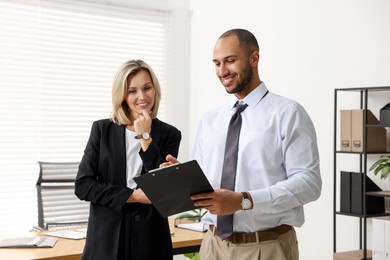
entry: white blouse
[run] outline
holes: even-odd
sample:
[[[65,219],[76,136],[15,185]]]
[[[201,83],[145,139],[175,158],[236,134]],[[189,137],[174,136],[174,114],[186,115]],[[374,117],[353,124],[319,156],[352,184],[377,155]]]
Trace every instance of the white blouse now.
[[[133,179],[135,177],[140,175],[142,168],[142,161],[139,155],[139,152],[141,148],[141,144],[140,144],[139,140],[135,139],[136,133],[126,128],[126,169],[127,187],[133,189],[135,189],[137,185]]]

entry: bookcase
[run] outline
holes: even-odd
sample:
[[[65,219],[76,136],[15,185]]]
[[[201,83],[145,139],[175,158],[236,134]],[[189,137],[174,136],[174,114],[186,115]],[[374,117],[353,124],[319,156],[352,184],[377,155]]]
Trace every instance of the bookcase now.
[[[370,110],[375,101],[375,94],[386,95],[390,96],[390,86],[374,87],[342,88],[335,89],[334,96],[334,155],[333,162],[334,166],[333,193],[333,252],[334,260],[351,259],[371,259],[372,252],[367,249],[367,219],[375,217],[390,216],[390,213],[385,211],[385,207],[383,203],[383,210],[370,210],[374,203],[382,200],[387,204],[390,197],[390,190],[378,191],[371,191],[372,181],[368,179],[367,175],[370,165],[367,165],[367,157],[370,156],[379,159],[379,155],[388,155],[390,152],[388,148],[386,150],[386,131],[390,129],[390,124],[386,123],[382,124],[378,122],[372,121],[373,116]],[[362,120],[360,149],[347,149],[348,141],[341,140],[344,130],[340,129],[341,121],[341,117],[348,118],[344,111],[340,107],[339,94],[348,95],[354,93],[352,99],[356,98],[358,99],[350,109],[360,110]],[[342,228],[337,225],[338,218],[340,215],[358,219],[359,239],[359,245],[349,251],[337,251],[337,229]],[[341,188],[342,182],[348,182],[352,178],[357,179],[360,183],[361,196],[360,200],[355,201],[353,206],[341,200],[342,196],[350,198]],[[343,169],[340,169],[340,155],[346,156],[353,156],[357,165],[351,165],[359,170],[353,173],[345,165]],[[385,144],[383,148],[371,149],[368,144],[372,143],[382,135],[376,134],[384,130],[385,128]],[[359,210],[350,210],[350,207],[355,207],[360,207]],[[349,145],[355,145],[350,140]],[[390,102],[390,97],[386,102]]]

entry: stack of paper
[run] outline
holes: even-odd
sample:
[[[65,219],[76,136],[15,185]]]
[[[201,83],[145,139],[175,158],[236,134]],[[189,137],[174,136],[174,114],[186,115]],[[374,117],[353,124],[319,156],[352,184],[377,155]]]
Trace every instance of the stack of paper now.
[[[192,223],[187,223],[177,224],[176,227],[190,230],[194,231],[205,232],[208,230],[208,226],[201,222],[196,222]]]
[[[57,238],[40,236],[38,237],[28,237],[16,238],[4,239],[0,241],[0,248],[53,248],[56,243],[58,239]]]
[[[50,236],[65,238],[78,240],[76,239],[82,239],[86,238],[86,228],[81,228],[83,229],[69,230],[62,230],[50,232],[46,232],[45,235]]]

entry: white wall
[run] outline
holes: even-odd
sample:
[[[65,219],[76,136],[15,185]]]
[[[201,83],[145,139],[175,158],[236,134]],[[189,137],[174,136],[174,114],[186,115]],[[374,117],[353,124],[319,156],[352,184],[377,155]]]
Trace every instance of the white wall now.
[[[189,119],[189,148],[193,144],[197,124],[202,112],[228,99],[224,89],[216,78],[211,60],[214,44],[219,35],[228,29],[240,27],[250,30],[257,36],[260,46],[260,77],[271,91],[299,101],[306,108],[316,127],[320,152],[323,183],[323,191],[320,199],[305,206],[306,222],[302,228],[297,229],[300,251],[300,260],[332,260],[333,244],[332,212],[333,208],[333,120],[334,88],[390,85],[390,35],[389,31],[390,19],[390,0],[323,0],[319,1],[305,0],[290,1],[286,0],[268,1],[236,0],[190,0],[191,12],[190,102]],[[345,233],[357,234],[357,219],[340,217],[337,226]],[[351,235],[338,240],[338,250],[351,250],[358,247],[357,236]]]
[[[188,122],[189,112],[189,82],[190,36],[190,15],[189,0],[144,0],[142,1],[116,0],[111,1],[122,1],[135,6],[146,7],[154,9],[165,10],[171,14],[170,19],[171,28],[169,37],[171,37],[172,42],[171,51],[166,58],[171,60],[171,67],[167,68],[168,74],[168,86],[169,90],[163,93],[161,104],[170,104],[166,108],[169,119],[167,122],[165,118],[159,118],[178,128],[182,133],[182,139],[179,154],[179,159],[184,161],[188,157],[189,143],[189,126]]]
[[[190,4],[189,0],[145,0],[141,1],[129,0],[108,0],[108,2],[119,3],[136,7],[162,10],[170,13],[169,17],[170,29],[169,36],[172,44],[171,51],[168,55],[167,59],[171,60],[171,67],[167,68],[168,73],[167,88],[162,94],[162,98],[161,105],[170,104],[165,107],[168,118],[159,118],[164,121],[177,127],[182,133],[182,140],[180,145],[179,160],[184,161],[188,158],[188,152],[191,148],[189,146],[189,111],[190,107],[188,106],[190,97],[189,94],[190,88],[189,84],[190,50]],[[84,0],[87,1],[95,1],[93,0]]]

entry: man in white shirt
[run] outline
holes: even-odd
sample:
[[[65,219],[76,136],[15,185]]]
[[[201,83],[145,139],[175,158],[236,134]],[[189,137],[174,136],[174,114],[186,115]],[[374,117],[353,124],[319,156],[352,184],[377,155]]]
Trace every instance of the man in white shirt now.
[[[296,102],[269,92],[266,86],[260,79],[258,71],[259,47],[256,38],[249,31],[241,29],[233,29],[222,34],[216,43],[213,56],[217,76],[228,93],[233,94],[231,102],[206,112],[202,117],[198,127],[192,158],[197,160],[216,192],[199,194],[192,196],[196,206],[201,206],[209,211],[201,220],[211,226],[201,246],[200,255],[202,260],[231,259],[298,260],[298,247],[294,227],[300,227],[304,222],[303,205],[315,200],[320,196],[322,184],[319,167],[319,157],[315,130],[311,120],[302,106]],[[230,119],[236,110],[235,105],[238,101],[248,105],[241,114],[242,122],[239,140],[235,181],[234,190],[220,189],[224,160],[226,138]],[[233,234],[226,238],[219,236],[217,216],[233,214]],[[168,155],[167,160],[170,164],[178,161]]]

